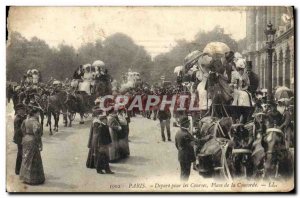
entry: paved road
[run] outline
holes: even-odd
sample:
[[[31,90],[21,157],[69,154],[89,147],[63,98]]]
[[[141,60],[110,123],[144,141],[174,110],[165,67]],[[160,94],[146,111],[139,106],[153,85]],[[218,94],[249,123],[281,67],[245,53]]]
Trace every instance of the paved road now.
[[[79,119],[77,116],[72,128],[64,127],[62,123],[59,124],[59,132],[50,137],[47,127],[45,129],[43,139],[43,146],[42,157],[46,180],[43,185],[35,186],[26,185],[20,182],[19,177],[14,174],[16,151],[16,145],[12,142],[13,132],[13,114],[12,107],[9,103],[7,107],[7,157],[6,161],[7,165],[7,190],[10,191],[75,191],[137,191],[135,190],[149,191],[158,190],[157,184],[166,184],[172,182],[179,182],[179,164],[177,160],[177,151],[174,142],[174,138],[177,128],[171,128],[172,138],[171,142],[161,142],[159,125],[158,121],[149,120],[140,116],[133,118],[130,124],[130,150],[131,154],[129,158],[116,163],[111,164],[111,169],[116,173],[113,175],[103,175],[97,174],[95,169],[87,169],[85,165],[88,151],[87,144],[91,120],[87,120],[84,125],[79,125]],[[201,177],[194,171],[192,171],[190,181],[201,181]],[[136,183],[142,184],[138,186],[146,188],[133,188]],[[160,190],[170,190],[167,187]]]

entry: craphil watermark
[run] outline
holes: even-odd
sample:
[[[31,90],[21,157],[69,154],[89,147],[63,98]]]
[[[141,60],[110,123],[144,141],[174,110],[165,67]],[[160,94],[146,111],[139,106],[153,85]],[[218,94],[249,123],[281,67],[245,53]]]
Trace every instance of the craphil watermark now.
[[[100,108],[104,111],[108,111],[113,110],[117,111],[121,107],[126,107],[130,111],[134,109],[138,109],[140,111],[147,111],[151,110],[155,108],[159,110],[164,110],[167,108],[171,109],[175,109],[179,111],[195,111],[199,110],[196,104],[196,97],[188,95],[147,95],[146,97],[142,95],[129,96],[125,95],[120,95],[116,96],[110,95],[106,95],[100,98]]]

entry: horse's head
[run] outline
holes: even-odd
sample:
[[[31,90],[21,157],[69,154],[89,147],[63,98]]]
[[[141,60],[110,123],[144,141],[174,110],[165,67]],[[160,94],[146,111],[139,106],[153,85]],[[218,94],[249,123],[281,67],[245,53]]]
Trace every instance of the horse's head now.
[[[249,141],[250,137],[252,131],[251,131],[250,127],[247,127],[243,124],[239,123],[237,124],[233,124],[231,130],[231,135],[236,146],[236,148],[243,148],[248,147],[250,143],[252,143],[253,142]]]

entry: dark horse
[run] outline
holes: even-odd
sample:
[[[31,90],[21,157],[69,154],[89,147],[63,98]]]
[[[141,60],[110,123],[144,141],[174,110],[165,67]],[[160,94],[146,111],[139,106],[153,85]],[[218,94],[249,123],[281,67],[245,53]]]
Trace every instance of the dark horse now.
[[[112,94],[112,86],[110,81],[108,80],[110,79],[102,79],[100,80],[96,80],[93,88],[93,92],[95,96],[95,98],[99,98],[98,97]]]
[[[205,117],[200,120],[200,131],[199,131],[197,144],[198,148],[196,152],[199,163],[199,174],[205,177],[211,177],[215,176],[220,177],[231,179],[231,171],[232,169],[229,165],[232,163],[228,163],[227,159],[231,159],[230,158],[232,147],[231,135],[232,119],[229,117],[225,117],[221,119],[216,118],[212,117]]]
[[[283,132],[279,129],[275,128],[268,128],[265,133],[262,140],[262,145],[264,148],[266,156],[265,157],[265,178],[276,178],[279,176],[285,178],[286,178],[290,177],[293,173],[292,166],[293,168],[292,161],[292,157],[285,145],[285,136]]]
[[[77,113],[79,113],[81,119],[80,124],[84,124],[83,118],[85,113],[89,112],[88,111],[87,109],[89,108],[89,99],[90,99],[85,92],[78,92],[76,93],[67,93],[66,106],[68,111],[69,125],[67,126],[71,127],[72,126],[72,122],[74,119],[74,115]]]
[[[53,135],[52,131],[51,122],[51,114],[54,118],[54,122],[55,120],[54,127],[54,131],[58,132],[58,125],[60,113],[61,111],[63,114],[63,116],[65,127],[67,123],[67,109],[66,105],[67,97],[67,92],[65,91],[57,91],[55,94],[51,95],[48,97],[47,110],[48,123],[50,128],[50,135]]]

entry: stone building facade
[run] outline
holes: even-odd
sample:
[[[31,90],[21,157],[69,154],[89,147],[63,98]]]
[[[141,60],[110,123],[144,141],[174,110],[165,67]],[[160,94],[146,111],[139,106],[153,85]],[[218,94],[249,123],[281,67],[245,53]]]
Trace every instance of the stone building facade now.
[[[243,52],[243,54],[247,59],[252,61],[254,71],[260,76],[260,88],[267,88],[267,74],[268,76],[267,67],[268,63],[266,49],[266,36],[264,32],[270,20],[276,30],[275,40],[272,64],[272,75],[273,83],[272,81],[273,88],[277,86],[286,86],[294,90],[294,26],[293,7],[265,7],[257,6],[255,7],[247,7],[246,12],[246,48]]]

